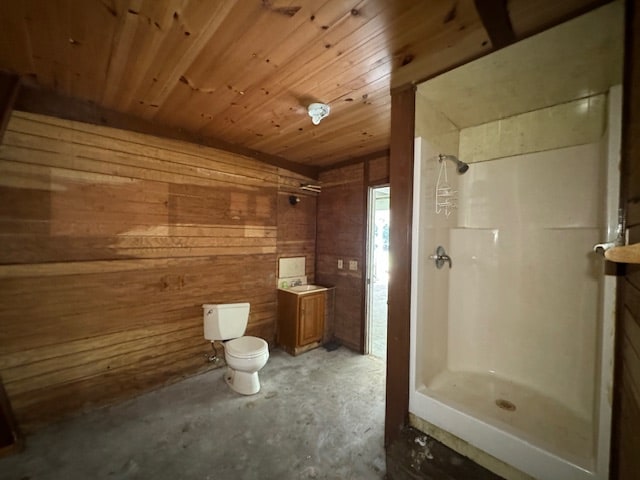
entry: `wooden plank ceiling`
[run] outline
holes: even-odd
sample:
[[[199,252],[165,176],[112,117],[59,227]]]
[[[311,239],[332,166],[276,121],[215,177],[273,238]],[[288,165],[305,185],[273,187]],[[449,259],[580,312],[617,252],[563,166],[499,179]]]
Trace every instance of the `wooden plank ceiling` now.
[[[103,107],[206,138],[218,139],[306,166],[322,168],[389,148],[390,88],[429,77],[607,2],[587,0],[219,0],[16,0],[0,2],[0,70],[20,74],[25,81],[56,93],[88,101]],[[305,108],[315,100],[331,105],[331,115],[313,127]]]

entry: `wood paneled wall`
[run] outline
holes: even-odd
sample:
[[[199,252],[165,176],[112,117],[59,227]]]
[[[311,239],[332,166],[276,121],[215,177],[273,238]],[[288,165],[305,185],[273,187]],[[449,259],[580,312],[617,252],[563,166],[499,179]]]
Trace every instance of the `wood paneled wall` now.
[[[389,155],[387,151],[385,155],[379,158],[373,159],[365,165],[367,172],[366,177],[368,181],[368,186],[375,186],[387,184],[389,183]]]
[[[622,299],[619,303],[618,312],[616,372],[616,398],[614,414],[614,433],[612,455],[612,472],[621,480],[637,479],[640,471],[640,379],[640,265],[626,265],[626,276],[619,280]],[[627,223],[630,235],[629,243],[640,243],[640,31],[640,9],[636,2],[631,1],[627,3],[627,27],[625,87],[624,95],[623,150],[623,195],[627,209]]]
[[[317,283],[335,286],[335,305],[334,320],[329,329],[329,334],[346,346],[357,351],[363,352],[364,315],[366,242],[365,235],[367,224],[367,195],[369,186],[388,183],[389,156],[385,155],[379,158],[374,158],[322,172],[320,176],[322,191],[318,201],[317,249],[316,253],[317,269]],[[349,270],[348,265],[351,260],[356,260],[359,268],[355,271]],[[337,269],[338,258],[344,261],[343,269]]]
[[[21,112],[13,112],[0,149],[0,371],[20,425],[27,430],[90,406],[112,402],[213,367],[206,361],[212,347],[203,339],[201,303],[251,302],[249,333],[274,341],[276,309],[276,274],[278,253],[303,252],[313,260],[313,235],[308,232],[315,216],[313,200],[293,218],[281,204],[284,193],[308,179],[241,156],[183,142]],[[283,220],[301,228],[281,227]]]
[[[315,282],[316,219],[317,213],[317,194],[300,190],[301,183],[317,183],[316,181],[310,182],[308,178],[286,170],[280,169],[280,186],[278,196],[278,226],[277,257],[306,257],[306,272],[308,283]],[[292,205],[289,200],[290,196],[295,196],[299,199],[299,203]]]
[[[362,241],[365,224],[364,212],[366,207],[363,194],[364,180],[364,162],[320,173],[322,192],[318,201],[318,226],[316,259],[317,263],[317,279],[320,284],[335,286],[335,306],[334,323],[331,328],[334,337],[346,346],[357,351],[361,350],[360,334],[362,327],[363,272],[362,271],[365,249]],[[350,260],[358,261],[358,270],[349,271],[348,266]],[[340,271],[337,267],[337,259],[343,259],[345,265]]]
[[[0,72],[0,144],[1,142],[7,125],[19,90],[19,77],[15,75],[8,75]]]

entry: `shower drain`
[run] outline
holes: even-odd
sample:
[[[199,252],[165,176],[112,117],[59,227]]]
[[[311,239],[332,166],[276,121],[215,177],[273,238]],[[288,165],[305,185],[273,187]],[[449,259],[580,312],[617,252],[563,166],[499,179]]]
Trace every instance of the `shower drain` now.
[[[511,402],[507,400],[503,399],[496,399],[495,404],[500,408],[504,410],[511,411],[515,411],[516,409],[516,405]]]

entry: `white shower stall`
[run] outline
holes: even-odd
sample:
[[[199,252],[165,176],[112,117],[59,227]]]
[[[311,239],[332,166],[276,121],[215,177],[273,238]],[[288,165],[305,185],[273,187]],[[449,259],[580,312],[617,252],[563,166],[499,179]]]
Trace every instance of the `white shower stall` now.
[[[412,423],[467,453],[470,448],[477,459],[500,473],[508,478],[565,479],[608,479],[615,307],[615,277],[605,274],[604,260],[592,250],[595,244],[615,238],[618,221],[619,159],[622,91],[616,71],[594,88],[574,97],[557,99],[542,86],[533,95],[540,106],[525,105],[521,111],[486,119],[488,107],[478,108],[480,124],[462,101],[446,110],[446,85],[464,90],[463,82],[484,75],[473,71],[464,73],[465,80],[447,79],[418,87],[415,149],[411,327],[410,408]],[[608,55],[621,53],[621,4],[615,3],[551,35],[572,37],[591,26],[611,21],[615,28],[600,39],[576,40],[580,51],[591,42],[601,50],[605,44]],[[534,43],[488,61],[493,68],[510,58],[530,62],[521,69],[532,71],[546,68],[524,54],[527,47],[538,53],[543,47]],[[526,86],[491,80],[501,86],[506,105],[518,104]],[[439,154],[452,155],[471,165],[468,171],[460,176],[453,162],[440,160]],[[447,254],[451,262],[435,262],[438,247]],[[550,88],[567,88],[562,76]],[[576,66],[565,66],[568,75],[576,74]],[[545,40],[557,44],[557,37]],[[610,63],[597,68],[612,68]]]

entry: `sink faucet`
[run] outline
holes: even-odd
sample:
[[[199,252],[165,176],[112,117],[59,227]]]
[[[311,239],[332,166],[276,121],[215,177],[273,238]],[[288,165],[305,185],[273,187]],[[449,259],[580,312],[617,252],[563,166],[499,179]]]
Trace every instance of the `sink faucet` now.
[[[298,280],[295,280],[291,282],[290,286],[298,286],[302,285],[302,282],[299,278]]]

